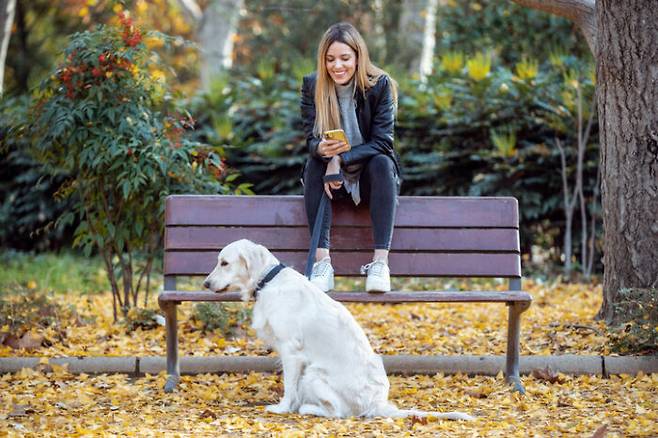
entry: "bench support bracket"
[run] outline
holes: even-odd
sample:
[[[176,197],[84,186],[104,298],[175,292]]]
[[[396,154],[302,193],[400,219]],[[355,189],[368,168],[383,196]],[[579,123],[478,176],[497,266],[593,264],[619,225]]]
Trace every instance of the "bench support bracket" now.
[[[506,370],[505,374],[507,382],[513,386],[513,390],[525,395],[525,390],[521,382],[519,369],[520,349],[520,319],[521,313],[525,312],[530,306],[530,302],[517,302],[513,303],[508,303],[509,310],[507,348],[506,363]]]
[[[166,361],[168,377],[163,390],[167,393],[173,392],[180,378],[180,371],[178,351],[177,320],[177,303],[171,302],[162,303],[161,301],[160,306],[163,311],[164,311],[166,320],[166,332],[167,354],[167,359]]]

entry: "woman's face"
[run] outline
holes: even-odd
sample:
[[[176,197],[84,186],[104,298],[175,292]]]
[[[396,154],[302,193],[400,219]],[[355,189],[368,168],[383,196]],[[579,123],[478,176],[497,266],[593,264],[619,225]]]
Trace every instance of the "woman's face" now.
[[[325,61],[327,70],[330,76],[335,83],[341,85],[347,84],[353,78],[356,68],[357,56],[354,50],[346,44],[336,41],[330,45],[327,51]]]

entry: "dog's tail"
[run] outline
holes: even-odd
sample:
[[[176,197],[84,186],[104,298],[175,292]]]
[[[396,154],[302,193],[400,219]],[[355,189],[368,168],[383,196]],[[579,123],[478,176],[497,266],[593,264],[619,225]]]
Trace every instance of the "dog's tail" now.
[[[382,416],[380,417],[404,418],[413,416],[420,417],[434,417],[438,419],[457,420],[461,420],[468,421],[475,420],[475,418],[468,414],[460,412],[447,412],[443,413],[435,412],[430,412],[413,409],[400,409],[390,403],[386,403],[378,406],[367,416],[374,417]]]

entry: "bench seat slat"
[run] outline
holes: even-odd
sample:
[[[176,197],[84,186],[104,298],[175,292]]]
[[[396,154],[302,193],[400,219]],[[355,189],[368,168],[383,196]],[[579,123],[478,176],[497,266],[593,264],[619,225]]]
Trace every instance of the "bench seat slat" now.
[[[476,277],[521,277],[520,257],[518,253],[426,253],[420,252],[406,253],[394,252],[389,255],[391,275],[404,276],[412,276],[459,277],[463,276]],[[215,266],[217,262],[217,251],[194,252],[175,251],[164,253],[164,275],[207,275]],[[345,253],[335,252],[332,262],[336,275],[353,276],[360,275],[359,270],[361,265],[368,263],[372,260],[372,255],[369,251],[359,253],[353,252]],[[304,271],[307,255],[306,251],[292,252],[273,251],[272,253],[283,263],[295,269],[300,272]]]
[[[288,226],[307,226],[307,221],[302,196],[216,196],[194,195],[171,195],[166,200],[165,222],[167,226],[184,225]],[[434,197],[407,196],[399,198],[396,216],[395,226],[418,227],[487,227],[518,228],[518,204],[515,198],[509,197]],[[365,205],[357,209],[339,202],[335,205],[333,224],[340,226],[369,226],[370,222],[368,210]]]
[[[426,291],[408,292],[392,291],[384,294],[380,294],[360,292],[332,292],[328,295],[337,301],[346,302],[398,303],[421,302],[531,302],[532,298],[528,293],[521,291]],[[240,294],[236,292],[217,293],[206,291],[164,291],[158,296],[161,302],[211,301],[220,302],[228,301],[233,302],[240,301]]]
[[[195,250],[217,250],[236,240],[236,236],[248,239],[261,244],[272,250],[307,250],[309,246],[309,232],[307,227],[205,227],[197,226],[181,227],[167,227],[165,238],[165,249],[170,250],[186,249]],[[488,229],[476,228],[409,228],[397,227],[394,232],[390,251],[426,250],[443,251],[519,251],[518,229],[509,228],[505,229],[497,228]],[[342,227],[333,227],[331,234],[332,250],[370,250],[374,247],[371,228]]]

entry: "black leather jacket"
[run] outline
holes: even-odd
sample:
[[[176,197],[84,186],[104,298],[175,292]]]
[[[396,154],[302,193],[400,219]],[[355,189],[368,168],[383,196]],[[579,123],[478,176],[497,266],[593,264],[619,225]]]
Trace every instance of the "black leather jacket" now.
[[[390,87],[390,82],[387,76],[382,75],[374,86],[367,90],[364,97],[363,93],[357,92],[355,97],[356,101],[356,110],[358,123],[364,143],[360,145],[354,145],[350,151],[341,154],[343,166],[365,161],[378,154],[383,154],[390,157],[394,161],[398,176],[401,174],[398,159],[393,147],[394,135],[395,108]],[[321,138],[314,135],[313,130],[316,115],[314,98],[315,94],[316,72],[304,77],[301,93],[301,112],[308,151],[311,157],[328,161],[330,160],[317,154],[317,148]]]

